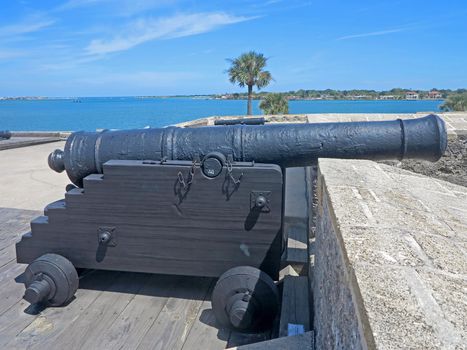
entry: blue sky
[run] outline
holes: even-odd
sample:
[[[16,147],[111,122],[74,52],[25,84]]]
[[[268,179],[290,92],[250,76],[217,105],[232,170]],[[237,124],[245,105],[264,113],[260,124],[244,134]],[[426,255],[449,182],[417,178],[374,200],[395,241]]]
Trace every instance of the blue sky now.
[[[229,67],[226,58],[233,58],[248,50],[257,50],[269,57],[268,66],[275,80],[266,91],[284,91],[300,89],[341,89],[366,88],[379,90],[400,87],[418,89],[467,87],[467,0],[428,1],[424,0],[399,1],[373,0],[226,0],[222,1],[154,0],[0,0],[0,96],[36,95],[47,96],[104,96],[196,94],[243,91],[229,83],[225,71]]]

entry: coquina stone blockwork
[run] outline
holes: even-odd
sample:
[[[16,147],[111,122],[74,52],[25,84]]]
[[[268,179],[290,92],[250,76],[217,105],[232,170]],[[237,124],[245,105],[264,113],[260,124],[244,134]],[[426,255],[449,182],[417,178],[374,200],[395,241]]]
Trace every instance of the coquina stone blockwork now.
[[[314,307],[314,315],[316,334],[316,344],[324,349],[353,349],[357,350],[366,348],[365,339],[362,334],[361,323],[358,318],[357,304],[353,301],[351,283],[349,273],[346,268],[347,265],[344,260],[343,251],[336,230],[335,220],[332,213],[327,196],[320,194],[319,211],[316,230],[317,234],[315,246],[315,260],[314,279],[313,283],[315,300]]]
[[[313,289],[314,299],[314,324],[316,349],[464,349],[467,342],[467,206],[467,188],[370,161],[336,160],[319,160],[318,191],[318,208]]]

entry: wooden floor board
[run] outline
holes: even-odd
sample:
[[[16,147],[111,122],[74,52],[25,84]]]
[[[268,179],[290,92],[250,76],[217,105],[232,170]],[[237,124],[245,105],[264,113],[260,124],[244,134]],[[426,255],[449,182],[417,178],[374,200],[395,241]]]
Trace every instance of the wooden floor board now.
[[[17,264],[13,261],[6,265],[1,268],[0,269],[0,315],[4,313],[7,310],[13,305],[17,303],[21,300],[24,293],[24,287],[23,283],[18,283],[15,279],[21,275],[24,270],[25,266]]]
[[[185,277],[173,292],[173,296],[168,299],[162,310],[152,326],[145,335],[138,347],[139,350],[146,349],[162,350],[169,349],[175,350],[181,349],[184,344],[198,313],[198,312],[212,282],[211,278],[203,278]]]
[[[0,208],[0,268],[15,259],[15,248],[14,244],[19,240],[20,236],[30,230],[30,220],[39,214],[40,212],[36,211],[5,208]]]
[[[8,344],[8,348],[25,349],[60,349],[58,339],[60,339],[65,330],[72,325],[75,321],[100,294],[107,288],[119,273],[115,273],[98,272],[86,277],[84,280],[79,282],[85,285],[90,284],[100,289],[93,290],[79,289],[76,294],[76,298],[71,303],[62,307],[46,308],[36,315],[29,315],[31,322]]]
[[[134,297],[141,287],[141,283],[145,275],[141,274],[120,274],[108,290],[99,294],[95,300],[85,309],[81,311],[76,320],[64,330],[60,337],[56,338],[54,343],[57,348],[66,349],[90,349],[86,344],[93,341],[103,333],[107,328],[121,313]]]
[[[0,268],[10,263],[14,262],[16,257],[15,253],[15,249],[14,245],[10,245],[10,246],[0,250]]]
[[[182,348],[184,350],[193,350],[202,349],[207,350],[224,349],[230,336],[230,330],[220,328],[215,319],[215,317],[211,307],[211,296],[214,283],[212,283],[211,287],[207,294],[207,295],[200,308],[198,314]]]
[[[5,312],[0,315],[0,349],[10,349],[15,348],[7,345],[32,322],[34,321],[35,317],[27,313],[28,312],[34,313],[39,312],[41,308],[37,305],[30,307],[28,303],[22,300],[11,305]]]
[[[135,349],[138,345],[143,337],[153,324],[157,318],[171,294],[173,289],[180,283],[182,277],[178,276],[151,275],[137,295],[131,301],[115,321],[98,337],[91,341],[87,342],[87,347],[95,349]]]

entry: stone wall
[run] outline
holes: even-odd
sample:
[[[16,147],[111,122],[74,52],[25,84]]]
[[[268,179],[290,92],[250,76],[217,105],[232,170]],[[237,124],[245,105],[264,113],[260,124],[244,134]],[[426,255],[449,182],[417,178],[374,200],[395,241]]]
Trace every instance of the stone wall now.
[[[387,161],[383,163],[395,166],[418,173],[467,187],[467,135],[459,135],[455,138],[449,138],[447,150],[443,157],[438,162],[434,163],[426,161],[404,160],[401,162]]]
[[[313,289],[314,303],[314,325],[316,349],[464,349],[467,342],[467,220],[467,188],[413,173],[390,166],[369,161],[319,159],[318,192],[318,208]]]
[[[317,235],[315,245],[315,267],[312,281],[314,298],[314,315],[315,341],[318,349],[351,349],[358,350],[367,348],[366,343],[367,341],[363,335],[361,323],[358,319],[358,311],[352,295],[351,280],[343,254],[344,250],[341,246],[332,211],[329,205],[329,200],[327,194],[320,193],[316,231]],[[327,191],[321,185],[320,191]]]

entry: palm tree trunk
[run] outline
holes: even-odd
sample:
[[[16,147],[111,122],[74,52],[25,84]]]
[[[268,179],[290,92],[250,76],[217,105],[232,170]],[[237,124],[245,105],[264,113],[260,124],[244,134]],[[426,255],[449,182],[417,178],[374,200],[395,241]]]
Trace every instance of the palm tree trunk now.
[[[247,115],[252,115],[252,93],[253,87],[252,85],[248,85],[248,98],[247,111]]]

